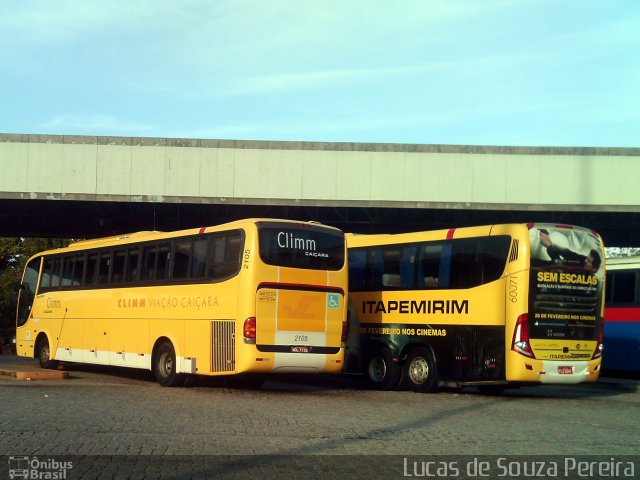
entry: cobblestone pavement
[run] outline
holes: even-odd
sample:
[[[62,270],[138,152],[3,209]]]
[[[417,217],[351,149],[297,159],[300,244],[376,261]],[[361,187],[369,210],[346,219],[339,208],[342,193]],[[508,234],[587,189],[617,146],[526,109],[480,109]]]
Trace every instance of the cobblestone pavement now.
[[[441,392],[429,395],[406,392],[383,392],[368,390],[356,379],[345,377],[273,377],[258,389],[241,389],[204,378],[191,388],[162,388],[148,372],[68,365],[68,380],[19,381],[0,376],[0,455],[46,458],[60,456],[130,456],[163,459],[164,467],[131,469],[119,474],[106,468],[104,478],[152,477],[167,467],[168,456],[239,456],[261,455],[296,456],[321,455],[343,460],[343,456],[522,455],[636,455],[640,450],[640,379],[603,378],[594,385],[524,387],[496,396],[485,396],[472,389]],[[197,476],[193,471],[186,475],[173,474],[165,478],[189,478]],[[0,369],[7,360],[7,356],[0,356]],[[7,473],[0,463],[0,478]]]

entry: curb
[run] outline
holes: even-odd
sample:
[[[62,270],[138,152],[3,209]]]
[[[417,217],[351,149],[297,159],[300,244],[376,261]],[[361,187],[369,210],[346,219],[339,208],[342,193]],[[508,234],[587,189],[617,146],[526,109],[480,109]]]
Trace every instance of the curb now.
[[[60,379],[64,379],[68,378],[68,372],[64,371],[29,371],[0,370],[0,376],[5,376],[13,378],[17,380],[41,380]]]

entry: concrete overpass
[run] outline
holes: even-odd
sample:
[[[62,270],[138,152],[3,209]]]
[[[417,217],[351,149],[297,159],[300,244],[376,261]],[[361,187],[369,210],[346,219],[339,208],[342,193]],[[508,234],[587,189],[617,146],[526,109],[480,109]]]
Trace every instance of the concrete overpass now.
[[[640,148],[569,148],[243,141],[192,139],[62,136],[17,134],[0,134],[0,235],[88,237],[148,229],[166,230],[214,224],[249,216],[269,216],[321,221],[353,232],[402,231],[503,222],[546,221],[584,225],[600,231],[609,246],[640,246]]]

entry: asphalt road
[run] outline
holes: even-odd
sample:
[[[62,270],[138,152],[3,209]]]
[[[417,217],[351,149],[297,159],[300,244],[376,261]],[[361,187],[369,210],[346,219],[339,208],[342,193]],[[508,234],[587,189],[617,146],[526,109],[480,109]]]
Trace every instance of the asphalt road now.
[[[339,472],[351,472],[350,478],[401,478],[409,476],[413,458],[430,458],[462,464],[485,455],[493,464],[499,456],[535,455],[547,459],[602,455],[616,463],[619,459],[633,460],[640,451],[640,379],[605,377],[595,384],[524,387],[495,396],[486,396],[471,388],[460,391],[444,390],[435,394],[368,391],[359,379],[352,377],[271,377],[260,389],[249,389],[204,379],[189,388],[164,388],[155,383],[150,372],[71,365],[68,379],[22,381],[0,376],[0,453],[15,463],[17,458],[76,462],[65,478],[255,478],[256,470],[265,478],[279,478],[285,475],[334,478]],[[0,369],[32,367],[32,361],[0,354]],[[8,463],[0,464],[0,478],[9,475]],[[33,465],[41,470],[58,464]],[[574,478],[597,478],[579,475]]]

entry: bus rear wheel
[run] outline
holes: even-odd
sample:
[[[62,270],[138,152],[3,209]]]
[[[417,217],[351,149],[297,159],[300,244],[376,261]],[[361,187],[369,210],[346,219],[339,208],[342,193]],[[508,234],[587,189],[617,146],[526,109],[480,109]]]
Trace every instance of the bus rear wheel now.
[[[437,371],[435,362],[432,352],[427,348],[423,347],[419,347],[414,349],[410,352],[404,365],[403,379],[407,387],[416,392],[428,393],[433,392],[437,389]]]
[[[36,352],[39,362],[41,368],[50,369],[56,369],[58,366],[58,362],[51,359],[51,352],[49,344],[47,337],[41,337],[37,343]]]
[[[176,368],[177,367],[175,351],[171,343],[166,341],[159,345],[155,353],[153,366],[155,378],[163,387],[178,387],[183,385],[185,381],[185,375],[177,373]]]
[[[372,386],[381,390],[391,390],[396,388],[399,382],[401,373],[401,369],[397,362],[393,362],[393,357],[390,349],[386,345],[372,349],[366,357],[365,371],[365,375]]]

